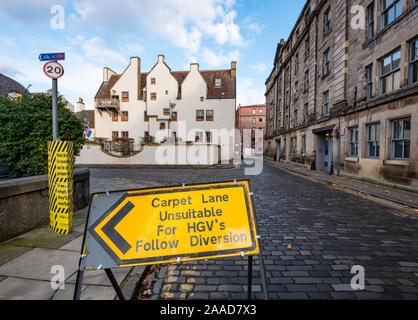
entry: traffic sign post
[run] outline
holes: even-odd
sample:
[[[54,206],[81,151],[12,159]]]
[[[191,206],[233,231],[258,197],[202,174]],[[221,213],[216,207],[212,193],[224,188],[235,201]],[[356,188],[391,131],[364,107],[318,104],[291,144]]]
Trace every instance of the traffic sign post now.
[[[58,101],[57,103],[58,97],[58,84],[57,79],[63,76],[64,72],[64,67],[56,61],[50,61],[45,64],[43,68],[44,73],[49,77],[52,78],[52,111],[53,133],[53,141],[59,141],[58,132]]]
[[[58,233],[67,235],[70,231],[72,227],[73,205],[73,144],[69,141],[60,141],[58,131],[58,79],[63,76],[64,72],[63,66],[55,60],[65,60],[65,53],[46,53],[39,55],[39,61],[49,61],[44,65],[43,70],[46,76],[52,78],[52,121],[53,141],[48,142],[48,173],[49,195],[50,221],[50,226],[51,230]]]
[[[120,299],[124,299],[118,286],[113,283],[111,269],[159,263],[166,263],[238,256],[248,256],[248,293],[251,298],[252,272],[253,255],[259,255],[260,271],[266,300],[268,297],[263,257],[261,247],[261,239],[258,233],[250,180],[235,181],[165,187],[100,193],[92,195],[84,234],[74,295],[74,299],[80,299],[84,271],[105,269],[108,276]]]

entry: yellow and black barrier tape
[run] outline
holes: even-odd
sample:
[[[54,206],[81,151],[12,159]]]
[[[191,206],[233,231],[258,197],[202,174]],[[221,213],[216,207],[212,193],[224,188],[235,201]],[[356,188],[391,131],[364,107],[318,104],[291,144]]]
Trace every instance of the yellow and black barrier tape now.
[[[74,165],[73,152],[73,143],[70,141],[50,141],[48,144],[48,173],[49,195],[50,227],[52,231],[65,235],[69,233],[72,227],[73,205],[73,169]]]

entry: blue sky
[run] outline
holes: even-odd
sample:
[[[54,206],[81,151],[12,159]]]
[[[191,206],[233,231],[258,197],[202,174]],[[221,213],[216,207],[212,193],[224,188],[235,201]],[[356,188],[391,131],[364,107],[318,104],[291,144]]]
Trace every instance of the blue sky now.
[[[123,72],[129,62],[129,56],[139,56],[141,60],[141,71],[146,72],[156,63],[158,54],[164,54],[171,70],[188,70],[190,62],[198,62],[201,70],[230,68],[230,61],[237,60],[237,103],[244,105],[264,102],[265,81],[271,70],[276,47],[281,38],[287,39],[306,0],[118,0],[0,0],[0,72],[17,80],[32,92],[47,91],[51,86],[51,80],[42,73],[43,63],[38,60],[39,52],[66,52],[66,60],[62,62],[65,73],[58,83],[60,93],[75,105],[79,96],[85,100],[87,109],[92,109],[95,95],[102,81],[102,67],[108,67],[118,73]]]

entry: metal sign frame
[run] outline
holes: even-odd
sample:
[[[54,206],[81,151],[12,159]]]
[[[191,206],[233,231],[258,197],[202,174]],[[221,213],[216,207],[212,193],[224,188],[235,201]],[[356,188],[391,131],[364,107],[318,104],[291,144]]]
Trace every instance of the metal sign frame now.
[[[88,232],[99,242],[109,255],[116,261],[122,262],[113,252],[110,248],[106,249],[107,245],[103,246],[104,242],[96,233],[94,229],[108,214],[112,213],[117,206],[129,197],[153,194],[175,192],[187,192],[201,190],[218,189],[223,188],[240,187],[239,182],[248,182],[248,195],[244,187],[245,200],[247,209],[251,206],[252,212],[252,220],[255,225],[250,227],[253,243],[257,242],[260,269],[265,299],[268,300],[268,293],[262,248],[261,236],[259,234],[255,208],[254,204],[252,184],[250,180],[234,180],[232,181],[222,181],[202,183],[187,184],[187,188],[206,185],[208,186],[213,185],[213,188],[206,187],[183,190],[186,186],[185,184],[181,185],[151,187],[149,188],[135,188],[123,190],[108,191],[92,194],[89,201],[89,208],[85,225],[77,274],[76,284],[73,299],[78,301],[80,298],[83,279],[85,270],[98,270],[103,268],[100,266],[96,269],[86,269],[83,267],[83,260],[86,256],[86,236]],[[111,193],[126,193],[118,200],[97,220],[89,227],[89,222],[91,214],[91,207],[94,198],[98,195],[110,195]],[[244,256],[246,252],[255,251],[254,244],[252,248],[235,249],[205,253],[203,255],[199,253],[183,255],[189,258],[182,261],[200,260],[207,259],[205,256],[211,256],[211,258],[223,258],[233,256]],[[182,255],[177,255],[174,256],[138,259],[140,264],[152,264],[176,262],[180,263]],[[105,272],[120,300],[125,300],[118,284],[110,268],[104,267]],[[248,259],[248,299],[251,300],[252,290],[252,273],[253,255],[247,255]],[[116,267],[128,267],[138,265],[138,261],[129,261],[131,264],[121,264]],[[140,193],[125,194],[134,191],[138,191]],[[217,184],[226,184],[222,186],[214,186]],[[141,190],[148,191],[140,194]],[[253,227],[257,233],[253,234]],[[167,258],[163,262],[161,258]],[[164,188],[169,189],[164,192]],[[155,192],[151,190],[160,190]],[[251,225],[251,219],[249,221]]]

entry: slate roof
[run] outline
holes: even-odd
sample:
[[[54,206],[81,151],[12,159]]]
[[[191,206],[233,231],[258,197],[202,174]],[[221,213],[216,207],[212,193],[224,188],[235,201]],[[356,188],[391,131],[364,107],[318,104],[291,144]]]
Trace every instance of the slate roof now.
[[[200,72],[207,85],[208,90],[207,95],[208,99],[217,99],[225,98],[234,99],[236,96],[236,83],[235,78],[231,78],[231,70],[201,70]],[[111,89],[123,74],[113,74],[110,78],[108,82],[103,82],[94,99],[111,99]],[[186,78],[190,71],[172,71],[171,73],[179,84],[178,92],[181,97],[181,85],[185,78]],[[146,85],[146,77],[149,73],[141,73],[141,86],[140,99],[143,100],[143,90]],[[219,89],[215,87],[215,81],[216,77],[222,79],[222,85]]]
[[[7,95],[10,93],[25,93],[26,91],[25,86],[24,88],[21,84],[14,80],[0,73],[0,95]]]

